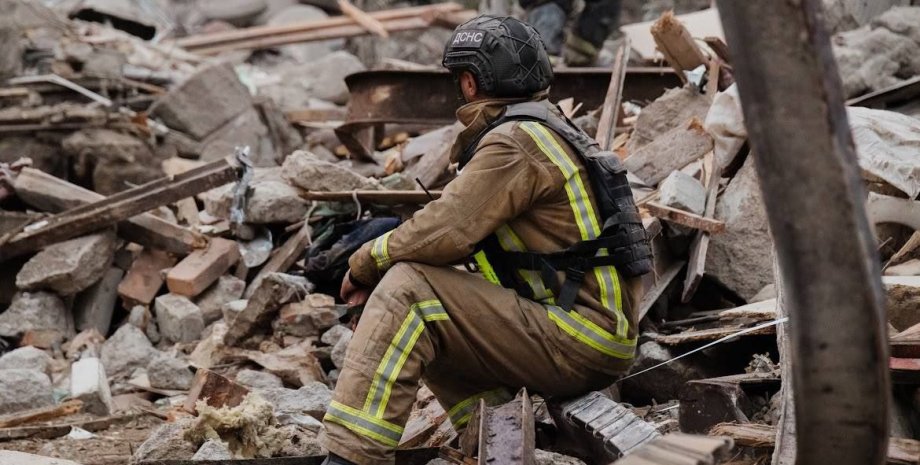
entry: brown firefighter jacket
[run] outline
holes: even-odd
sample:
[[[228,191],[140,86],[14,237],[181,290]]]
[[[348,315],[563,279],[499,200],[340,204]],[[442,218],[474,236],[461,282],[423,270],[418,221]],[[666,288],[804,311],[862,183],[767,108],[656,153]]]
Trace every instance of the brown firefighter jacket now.
[[[502,124],[482,138],[471,160],[457,177],[445,187],[441,198],[431,202],[395,230],[367,243],[350,258],[351,275],[358,283],[375,286],[389,267],[398,262],[414,262],[445,267],[468,260],[482,240],[494,233],[503,249],[544,253],[560,251],[581,240],[596,238],[602,224],[585,170],[577,155],[561,136],[540,123],[516,121]],[[597,350],[623,361],[632,359],[637,332],[636,310],[639,291],[638,281],[621,278],[612,266],[590,270],[576,300],[575,310],[568,312],[554,306],[553,292],[537,272],[520,270],[520,275],[533,290],[533,299],[548,307],[550,317],[562,330]],[[458,120],[466,126],[451,149],[451,160],[456,163],[461,152],[491,122],[500,116],[505,105],[519,101],[503,100],[486,100],[466,104],[457,111]],[[558,110],[544,99],[544,104]]]

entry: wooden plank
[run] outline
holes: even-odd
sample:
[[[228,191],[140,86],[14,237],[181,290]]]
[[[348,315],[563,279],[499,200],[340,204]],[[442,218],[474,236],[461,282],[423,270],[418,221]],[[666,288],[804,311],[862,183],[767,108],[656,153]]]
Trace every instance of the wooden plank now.
[[[14,185],[17,197],[30,206],[39,210],[57,213],[86,204],[102,201],[104,196],[38,170],[24,167],[15,180]],[[151,214],[144,213],[118,223],[119,235],[129,241],[151,248],[159,249],[177,254],[184,255],[207,244],[206,237],[193,231],[168,222]]]
[[[0,248],[0,260],[36,251],[46,246],[101,229],[153,209],[222,185],[237,179],[238,162],[231,157],[215,161],[172,178],[168,177],[145,184],[108,197],[104,200],[79,206],[50,218],[40,227],[18,234],[7,243]]]
[[[360,202],[372,203],[385,205],[402,204],[424,204],[434,199],[438,199],[441,195],[441,191],[429,191],[429,193],[421,191],[397,190],[389,191],[343,191],[329,192],[301,191],[300,196],[306,200],[327,201],[349,202],[353,203],[356,199]]]
[[[137,418],[138,414],[129,414],[121,416],[96,419],[86,421],[72,422],[57,425],[37,426],[24,426],[0,429],[0,441],[5,441],[26,438],[32,438],[51,439],[65,436],[70,433],[73,427],[78,427],[91,432],[104,430],[118,424],[124,424]]]
[[[285,112],[285,116],[289,122],[317,122],[338,121],[345,121],[348,112],[343,108],[332,108],[328,109],[322,108],[307,108],[309,109],[294,110]]]
[[[629,38],[625,37],[623,44],[618,49],[613,62],[611,77],[604,103],[601,108],[601,113],[598,123],[596,140],[603,150],[612,150],[613,140],[618,120],[628,59],[631,48]]]
[[[37,409],[33,409],[0,417],[0,428],[7,428],[25,424],[46,421],[53,419],[78,413],[82,411],[84,403],[80,400],[70,400],[58,405]]]
[[[684,226],[712,233],[718,233],[724,231],[725,227],[725,223],[721,221],[673,208],[654,202],[648,202],[642,207],[649,211],[653,216]]]
[[[674,280],[686,262],[681,259],[671,264],[664,273],[660,276],[652,287],[644,294],[639,306],[638,321],[642,320],[661,296]]]
[[[213,283],[240,259],[239,247],[235,241],[219,238],[213,238],[206,248],[197,250],[188,256],[171,269],[167,275],[167,286],[171,293],[190,297],[197,296]]]
[[[699,231],[691,244],[687,271],[685,278],[681,299],[682,303],[688,303],[694,295],[705,273],[705,266],[708,249],[711,238],[711,233],[704,231]],[[704,173],[708,176],[707,195],[704,217],[709,218],[714,218],[716,204],[721,176],[721,170],[715,161],[714,154],[711,152],[704,157]]]
[[[136,258],[125,276],[119,285],[117,291],[123,302],[125,308],[130,308],[136,305],[150,306],[164,282],[161,271],[171,267],[176,263],[176,258],[169,254],[162,251],[144,249]]]
[[[383,38],[390,37],[382,23],[375,18],[354,5],[348,0],[338,0],[337,3],[342,13],[346,15],[359,24],[369,32]]]

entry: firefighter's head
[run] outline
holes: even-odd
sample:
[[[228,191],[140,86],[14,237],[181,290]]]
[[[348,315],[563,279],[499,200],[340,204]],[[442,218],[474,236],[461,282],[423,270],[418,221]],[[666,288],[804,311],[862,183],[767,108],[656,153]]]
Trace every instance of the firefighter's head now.
[[[499,17],[482,15],[459,26],[445,47],[442,65],[449,70],[457,82],[464,98],[467,102],[486,98],[525,98],[547,89],[553,78],[552,66],[540,35],[533,27],[512,17]]]

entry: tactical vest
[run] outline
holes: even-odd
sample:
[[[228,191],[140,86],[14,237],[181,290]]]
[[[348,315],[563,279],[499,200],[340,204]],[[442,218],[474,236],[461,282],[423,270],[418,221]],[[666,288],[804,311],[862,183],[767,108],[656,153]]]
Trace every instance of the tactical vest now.
[[[652,270],[652,252],[626,177],[626,171],[616,154],[601,149],[597,143],[565,117],[560,117],[540,102],[525,102],[507,106],[503,114],[477,135],[461,155],[458,166],[461,170],[472,158],[481,139],[492,130],[504,123],[512,121],[531,121],[540,123],[556,132],[574,148],[586,171],[603,225],[598,238],[579,241],[565,250],[549,253],[509,251],[502,248],[496,235],[492,234],[480,243],[474,259],[486,277],[516,291],[524,297],[534,298],[532,288],[518,276],[517,270],[535,270],[557,297],[556,304],[567,311],[571,309],[587,272],[596,267],[614,266],[618,273],[627,278],[643,275]],[[559,271],[564,272],[564,281],[559,279]]]

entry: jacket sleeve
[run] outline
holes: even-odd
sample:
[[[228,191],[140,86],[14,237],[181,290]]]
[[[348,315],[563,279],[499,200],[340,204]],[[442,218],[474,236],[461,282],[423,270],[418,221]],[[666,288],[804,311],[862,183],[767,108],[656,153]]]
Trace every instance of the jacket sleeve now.
[[[459,176],[447,185],[439,199],[431,202],[396,229],[362,246],[350,259],[351,275],[356,281],[369,286],[375,285],[393,264],[406,261],[435,265],[453,264],[470,255],[478,243],[508,221],[529,208],[534,202],[547,194],[553,186],[550,172],[509,135],[494,132],[483,139],[475,155]]]

